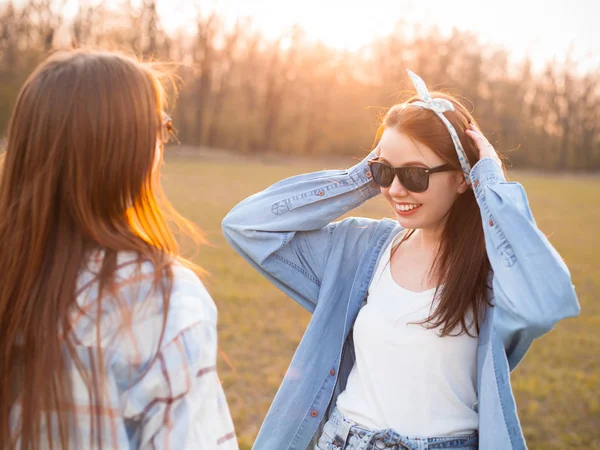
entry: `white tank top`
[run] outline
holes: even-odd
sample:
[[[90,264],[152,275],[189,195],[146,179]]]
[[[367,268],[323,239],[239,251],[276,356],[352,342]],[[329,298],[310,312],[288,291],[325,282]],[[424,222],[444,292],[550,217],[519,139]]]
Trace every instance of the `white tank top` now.
[[[337,407],[349,419],[364,427],[375,430],[392,429],[401,435],[431,437],[474,433],[478,428],[478,415],[474,408],[477,401],[476,386],[476,363],[478,339],[467,335],[440,337],[437,329],[428,329],[416,323],[428,318],[435,305],[434,299],[435,289],[417,293],[402,288],[392,278],[389,261],[391,249],[399,239],[395,239],[383,255],[369,288],[368,302],[360,311],[354,324],[354,343],[356,360],[348,379],[346,390],[337,398]]]

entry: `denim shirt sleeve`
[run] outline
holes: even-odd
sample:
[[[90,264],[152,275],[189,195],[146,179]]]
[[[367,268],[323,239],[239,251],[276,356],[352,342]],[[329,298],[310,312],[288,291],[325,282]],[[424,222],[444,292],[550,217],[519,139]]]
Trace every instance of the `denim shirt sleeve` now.
[[[534,339],[549,331],[561,319],[578,315],[580,309],[568,269],[560,256],[538,228],[532,215],[524,189],[519,183],[507,182],[500,166],[492,158],[483,158],[472,168],[471,175],[475,195],[481,211],[487,252],[492,267],[495,310],[495,330],[503,341],[511,370],[518,364]]]
[[[358,164],[347,170],[329,170],[296,176],[281,181],[241,202],[231,210],[222,222],[223,232],[230,245],[264,276],[309,311],[313,312],[317,303],[325,262],[330,249],[331,235],[340,224],[336,219],[380,193],[379,188],[374,185],[367,161],[375,157],[374,151]]]

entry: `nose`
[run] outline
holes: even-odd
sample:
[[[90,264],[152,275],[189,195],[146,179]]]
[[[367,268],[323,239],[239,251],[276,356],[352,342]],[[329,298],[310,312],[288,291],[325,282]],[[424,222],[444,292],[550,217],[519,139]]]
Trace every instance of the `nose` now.
[[[400,182],[397,176],[395,176],[393,181],[389,188],[389,195],[393,197],[403,197],[408,196],[409,192]]]

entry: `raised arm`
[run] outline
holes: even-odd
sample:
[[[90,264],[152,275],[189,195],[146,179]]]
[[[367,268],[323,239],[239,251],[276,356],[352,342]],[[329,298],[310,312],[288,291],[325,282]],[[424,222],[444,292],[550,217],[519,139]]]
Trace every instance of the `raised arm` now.
[[[346,226],[366,227],[372,220],[355,218],[351,221],[333,222],[339,217],[360,205],[380,192],[373,182],[367,161],[375,156],[374,151],[360,163],[347,170],[330,170],[296,176],[279,182],[263,191],[249,197],[234,207],[224,219],[222,224],[225,237],[235,250],[268,279],[305,308],[312,312],[316,306],[326,258],[329,253],[332,233],[341,231]]]
[[[471,177],[476,198],[480,208],[488,256],[493,270],[493,287],[496,307],[495,318],[496,329],[504,344],[511,369],[517,365],[534,339],[551,330],[558,320],[579,315],[580,308],[568,269],[561,257],[537,226],[530,209],[524,188],[518,183],[507,182],[494,149],[477,129],[468,134],[474,138],[481,152],[482,159],[472,168]]]

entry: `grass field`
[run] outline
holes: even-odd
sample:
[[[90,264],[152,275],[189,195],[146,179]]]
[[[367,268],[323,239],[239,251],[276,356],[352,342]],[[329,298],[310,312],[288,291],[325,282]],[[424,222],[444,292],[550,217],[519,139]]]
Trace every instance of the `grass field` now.
[[[221,234],[220,223],[225,214],[240,200],[282,178],[300,173],[334,167],[331,162],[302,160],[263,162],[238,158],[220,159],[173,157],[166,162],[163,182],[168,195],[180,212],[197,223],[207,234],[211,246],[202,246],[197,261],[211,273],[205,282],[219,308],[220,374],[228,399],[242,450],[250,448],[310,317],[308,313],[263,279],[228,246]],[[600,179],[517,174],[510,176],[525,186],[537,223],[565,259],[570,268],[582,307],[581,317],[561,322],[551,333],[535,343],[525,359],[511,375],[519,412],[530,449],[600,449],[600,226]],[[378,218],[391,215],[382,198],[375,198],[352,213]],[[355,162],[350,158],[338,162],[343,166],[350,166]]]

